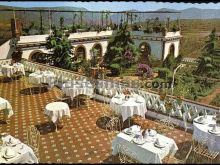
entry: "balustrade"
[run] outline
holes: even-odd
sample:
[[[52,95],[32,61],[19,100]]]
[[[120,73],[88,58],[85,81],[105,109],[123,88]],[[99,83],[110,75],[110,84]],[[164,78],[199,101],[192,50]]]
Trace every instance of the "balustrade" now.
[[[110,98],[114,96],[116,91],[118,90],[119,91],[125,88],[135,91],[139,94],[145,99],[148,110],[156,113],[156,118],[158,114],[159,114],[167,116],[169,115],[164,104],[164,101],[160,100],[160,96],[156,93],[147,91],[143,88],[139,88],[140,86],[138,85],[133,82],[120,82],[114,81],[110,79],[105,79],[103,80],[97,79],[95,84],[96,84],[97,91],[96,98],[102,100],[106,100],[110,101]],[[183,115],[185,115],[187,121],[191,123],[195,117],[196,118],[199,115],[204,115],[204,111],[208,114],[213,114],[218,112],[220,108],[208,105],[207,105],[197,102],[185,99],[184,98],[180,106],[174,96],[173,98],[173,104],[172,109],[170,113],[170,116],[175,119],[177,119],[183,121]],[[40,69],[40,68],[44,70],[49,70],[55,73],[59,82],[62,83],[69,80],[77,78],[78,79],[82,79],[80,80],[87,78],[86,76],[75,73],[75,72],[47,65],[34,62],[26,61],[23,62],[26,71],[33,72],[34,72]],[[6,60],[0,60],[0,65],[5,64],[10,64],[11,60],[12,59],[8,59]],[[167,96],[170,97],[172,96]]]

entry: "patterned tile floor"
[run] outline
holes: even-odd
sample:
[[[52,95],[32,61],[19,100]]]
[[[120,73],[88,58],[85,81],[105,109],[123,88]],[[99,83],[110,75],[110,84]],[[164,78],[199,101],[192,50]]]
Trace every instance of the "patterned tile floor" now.
[[[43,110],[46,105],[47,104],[56,100],[55,94],[53,90],[38,94],[26,95],[21,92],[25,89],[24,82],[20,80],[7,83],[0,83],[0,96],[8,100],[11,104],[13,108],[14,114],[8,121],[8,124],[4,124],[1,120],[0,125],[0,132],[6,132],[26,143],[27,141],[26,128],[30,125],[35,125],[39,130],[41,134],[40,153],[40,162],[43,163],[112,163],[114,157],[111,154],[111,144],[108,138],[108,131],[99,127],[98,121],[101,119],[102,114],[101,110],[102,103],[96,101],[90,100],[90,109],[89,111],[85,105],[79,108],[71,108],[71,118],[63,119],[63,127],[59,129],[55,133],[55,127],[49,122],[47,117],[43,114]],[[167,136],[172,137],[176,142],[179,148],[186,146],[191,140],[192,134],[188,132],[185,139],[183,130],[175,129],[175,131],[167,133]],[[136,123],[141,123],[150,128],[154,128],[154,123],[153,119],[142,119],[139,117],[134,117],[133,122]],[[187,152],[187,149],[182,149],[177,152],[177,157],[182,155],[182,152]],[[0,120],[3,119],[3,112],[0,110]]]

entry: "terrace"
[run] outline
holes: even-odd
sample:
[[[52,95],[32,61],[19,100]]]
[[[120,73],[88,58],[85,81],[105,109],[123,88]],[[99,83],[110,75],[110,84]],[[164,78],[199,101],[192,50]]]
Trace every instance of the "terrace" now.
[[[166,164],[175,158],[175,163],[215,163],[219,162],[219,154],[218,137],[218,118],[219,108],[214,106],[203,104],[199,102],[175,96],[162,93],[156,89],[146,89],[145,84],[146,80],[139,79],[136,81],[123,79],[120,71],[120,78],[116,78],[106,75],[106,68],[98,71],[103,71],[102,76],[87,75],[86,71],[82,72],[62,68],[50,63],[42,63],[34,62],[29,59],[30,52],[24,53],[26,49],[43,46],[45,50],[46,39],[52,33],[40,35],[19,36],[20,40],[14,45],[7,43],[0,48],[0,52],[3,54],[0,61],[1,70],[2,74],[0,78],[0,96],[4,101],[0,107],[3,113],[0,113],[0,127],[2,148],[6,148],[8,152],[18,145],[18,149],[18,155],[6,158],[4,154],[0,159],[2,163],[21,162],[26,163],[30,161],[37,163],[123,163],[129,161],[131,157],[140,163],[162,163]],[[181,36],[177,29],[172,32],[157,31],[157,27],[155,32],[149,32],[150,28],[144,31],[136,30],[132,31],[134,40],[141,40],[177,42]],[[69,35],[70,44],[89,42],[93,40],[105,40],[107,48],[107,42],[115,31],[113,30],[106,30],[97,32],[74,32]],[[15,49],[19,48],[23,48],[23,59],[19,60],[14,63],[10,56],[11,48]],[[36,130],[36,134],[32,133],[37,136],[39,141],[34,144],[38,146],[32,146],[28,132],[30,125]],[[20,140],[22,144],[21,150],[25,147],[31,149],[21,152],[19,149],[20,143],[16,144],[5,140],[9,135]],[[140,65],[140,68],[146,70],[147,76],[152,75],[149,65]],[[176,58],[178,55],[172,45],[166,45],[164,49],[171,47],[173,51],[172,54]],[[123,146],[126,148],[126,152],[120,151],[118,147]],[[166,58],[169,48],[161,58]],[[126,13],[128,17],[132,17],[132,14]],[[172,81],[174,84],[174,72]],[[207,137],[204,142],[203,137]],[[158,49],[162,52],[162,48]],[[215,142],[211,142],[214,138]]]
[[[40,137],[39,162],[43,163],[115,163],[120,162],[118,158],[112,155],[111,142],[109,139],[111,132],[105,128],[103,119],[104,115],[103,108],[104,104],[103,99],[105,96],[98,94],[96,95],[94,101],[89,99],[89,109],[84,105],[77,107],[70,107],[71,117],[63,119],[63,123],[62,126],[58,127],[58,132],[55,131],[54,125],[50,122],[43,112],[46,105],[51,102],[57,101],[56,92],[52,89],[47,90],[49,91],[31,95],[27,95],[21,92],[26,88],[22,78],[6,83],[1,82],[1,97],[5,98],[11,103],[14,113],[14,115],[8,120],[8,124],[5,124],[2,120],[0,130],[2,132],[6,132],[22,141],[22,142],[27,143],[27,134],[26,130],[29,125],[34,125],[40,132]],[[176,117],[175,112],[171,119],[176,125],[173,131],[164,133],[164,135],[173,139],[174,139],[179,149],[175,156],[180,159],[183,159],[187,152],[192,141],[192,130],[184,131],[184,123],[181,117]],[[157,119],[166,118],[167,114],[163,112],[159,109],[155,109],[154,104],[152,104],[153,108],[147,105],[148,110],[145,115],[146,119],[137,115],[132,116],[129,123],[128,119],[123,123],[123,128],[138,124],[144,129],[152,129],[157,130]],[[59,80],[64,80],[69,77],[85,77],[69,71],[41,64],[25,61],[24,63],[26,73],[33,72],[40,68],[52,70],[53,72],[57,73],[57,77],[62,76],[64,77]],[[184,107],[191,106],[193,109],[190,121],[197,117],[200,112],[204,112],[203,109],[207,110],[210,114],[219,110],[216,108],[187,100],[183,100]],[[147,92],[142,89],[139,89],[140,93],[145,94],[146,103],[151,99],[158,99],[159,95]],[[11,60],[2,60],[1,64],[9,63]],[[196,163],[205,161],[206,160],[196,159]],[[192,153],[188,161],[192,161]],[[57,82],[57,86],[63,82]],[[1,112],[1,119],[3,118],[3,114]],[[215,162],[219,161],[216,157]]]

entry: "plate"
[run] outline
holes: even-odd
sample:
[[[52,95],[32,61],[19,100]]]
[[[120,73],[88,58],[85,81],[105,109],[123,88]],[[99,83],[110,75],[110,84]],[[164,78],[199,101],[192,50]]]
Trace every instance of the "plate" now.
[[[154,136],[158,133],[154,130],[150,130],[152,131],[148,132],[149,136],[153,137]]]
[[[138,100],[134,101],[138,103],[144,103],[142,101]]]
[[[166,147],[165,146],[163,143],[163,145],[159,145],[156,143],[154,143],[155,147],[162,148]]]
[[[128,135],[129,135],[133,134],[131,130],[132,129],[126,128],[126,130],[125,128],[123,132]]]
[[[120,105],[124,103],[122,100],[122,102],[116,101],[115,103]]]
[[[213,129],[209,129],[208,132],[214,134],[220,134],[220,130],[216,131],[211,130]]]
[[[135,143],[139,145],[141,145],[145,143],[146,142],[145,139],[134,138],[133,141]]]
[[[206,124],[207,122],[208,121],[204,119],[200,121],[199,121],[195,119],[194,122],[201,124]]]
[[[17,156],[17,155],[16,151],[14,155],[9,155],[11,156],[4,154],[6,153],[4,153],[3,157],[7,159],[13,158],[13,157]]]

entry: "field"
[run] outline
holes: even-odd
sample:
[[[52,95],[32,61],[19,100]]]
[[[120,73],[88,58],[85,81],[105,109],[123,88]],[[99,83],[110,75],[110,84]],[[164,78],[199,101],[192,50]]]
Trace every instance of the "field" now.
[[[205,43],[205,42],[208,38],[208,36],[213,28],[216,28],[216,32],[220,32],[220,20],[214,19],[210,20],[181,20],[181,33],[183,37],[181,41],[180,51],[180,55],[181,54],[186,57],[193,57],[195,58],[201,55],[201,51]],[[220,42],[219,40],[218,45],[220,48]]]

